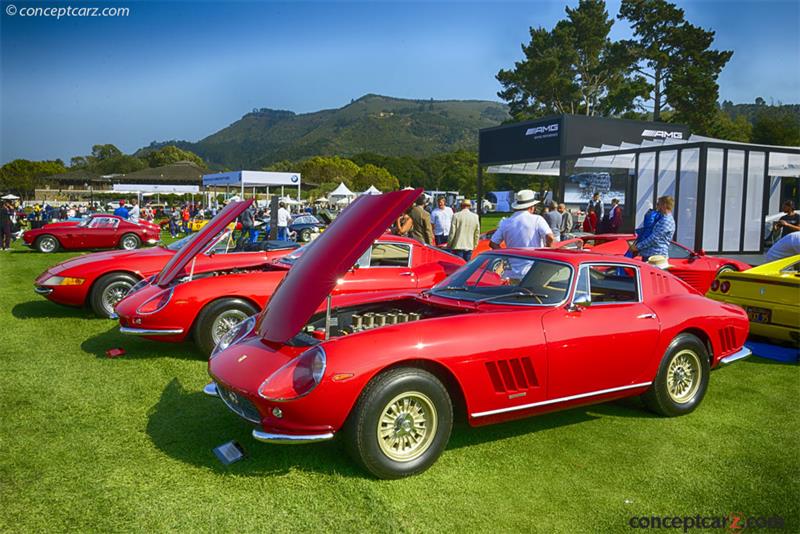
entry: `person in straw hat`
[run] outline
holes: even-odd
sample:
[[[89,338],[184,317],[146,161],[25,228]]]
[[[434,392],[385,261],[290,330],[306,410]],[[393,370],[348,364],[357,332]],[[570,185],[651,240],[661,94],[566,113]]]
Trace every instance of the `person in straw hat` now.
[[[663,255],[653,255],[648,258],[647,263],[653,266],[663,270],[670,269],[672,266],[668,261],[667,257]]]
[[[535,198],[533,190],[526,189],[518,192],[515,196],[515,200],[511,207],[516,211],[511,217],[502,221],[492,236],[490,243],[491,249],[499,249],[502,242],[509,248],[535,248],[550,247],[554,241],[554,236],[550,227],[544,218],[534,213],[534,206],[539,203]]]

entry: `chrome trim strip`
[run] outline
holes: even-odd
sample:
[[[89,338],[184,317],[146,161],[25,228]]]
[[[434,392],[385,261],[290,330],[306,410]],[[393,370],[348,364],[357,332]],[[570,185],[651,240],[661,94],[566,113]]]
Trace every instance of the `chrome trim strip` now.
[[[592,396],[596,396],[605,394],[648,386],[653,383],[651,381],[601,390],[548,400],[522,405],[482,412],[472,413],[470,417],[483,417],[508,412],[523,410],[536,407],[575,400]]]
[[[219,395],[217,389],[216,383],[212,381],[203,388],[203,393],[209,396],[215,397],[219,397]]]
[[[53,288],[36,286],[34,288],[34,292],[40,295],[48,295],[53,292]]]
[[[253,438],[262,442],[276,444],[300,444],[321,442],[333,439],[334,433],[328,433],[308,435],[299,435],[277,434],[254,429],[252,433]]]
[[[742,347],[740,350],[724,358],[720,359],[720,365],[728,365],[737,361],[743,359],[747,358],[752,355],[752,351],[746,347]]]
[[[125,327],[120,326],[120,333],[128,335],[140,335],[159,336],[178,335],[184,332],[183,328],[173,329],[148,329]]]

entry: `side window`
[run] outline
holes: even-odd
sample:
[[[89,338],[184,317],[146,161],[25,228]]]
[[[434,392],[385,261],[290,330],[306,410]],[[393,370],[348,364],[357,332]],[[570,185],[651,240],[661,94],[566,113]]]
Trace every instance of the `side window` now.
[[[106,217],[96,217],[91,220],[89,227],[92,228],[116,228],[119,222],[118,219]]]
[[[576,290],[576,303],[583,299],[585,303],[586,288],[588,287],[589,299],[592,304],[605,303],[639,302],[637,270],[628,266],[618,265],[590,265],[582,267]]]
[[[372,246],[370,262],[369,263],[370,267],[406,267],[409,265],[410,253],[410,246],[392,243],[376,243]]]
[[[677,259],[685,259],[689,258],[691,254],[689,250],[670,241],[669,246],[669,257]]]

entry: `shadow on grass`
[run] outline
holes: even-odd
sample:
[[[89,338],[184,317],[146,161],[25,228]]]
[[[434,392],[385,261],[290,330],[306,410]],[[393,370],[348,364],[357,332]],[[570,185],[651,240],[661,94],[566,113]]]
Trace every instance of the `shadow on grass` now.
[[[293,470],[311,471],[363,478],[367,476],[346,456],[338,443],[332,442],[303,446],[275,446],[256,442],[251,436],[252,425],[234,414],[217,398],[210,397],[199,391],[186,391],[176,377],[171,381],[164,390],[157,404],[152,407],[148,416],[147,432],[156,447],[171,457],[190,464],[207,468],[220,473],[250,476],[281,475]],[[247,460],[228,466],[223,466],[213,453],[212,449],[230,440],[236,440],[246,449]]]
[[[112,348],[123,348],[127,353],[121,358],[130,359],[169,358],[198,361],[207,359],[191,342],[179,343],[170,343],[153,341],[134,336],[125,335],[120,333],[116,323],[111,328],[105,332],[86,339],[81,345],[82,350],[101,358],[107,358],[105,352]]]
[[[63,318],[72,317],[76,318],[99,319],[89,310],[82,308],[65,306],[42,299],[20,303],[14,306],[11,311],[12,315],[18,319],[59,318]]]
[[[311,471],[349,477],[370,478],[348,456],[339,440],[305,446],[281,446],[258,443],[251,436],[252,425],[229,411],[219,399],[210,397],[199,391],[187,392],[176,378],[171,381],[164,390],[157,404],[152,407],[148,416],[147,432],[157,448],[175,459],[222,473],[251,476],[281,475],[293,470]],[[456,424],[446,449],[451,450],[515,437],[600,419],[604,416],[644,418],[656,417],[644,409],[638,399],[624,399],[615,402],[574,409],[486,427],[472,428],[465,423]],[[247,460],[224,467],[213,454],[212,448],[234,439],[242,444],[247,453]]]
[[[588,422],[603,418],[604,416],[643,419],[657,417],[646,409],[638,398],[625,398],[615,401],[581,407],[540,415],[526,417],[518,420],[474,428],[465,423],[456,425],[447,448],[453,449],[520,436],[550,429]]]

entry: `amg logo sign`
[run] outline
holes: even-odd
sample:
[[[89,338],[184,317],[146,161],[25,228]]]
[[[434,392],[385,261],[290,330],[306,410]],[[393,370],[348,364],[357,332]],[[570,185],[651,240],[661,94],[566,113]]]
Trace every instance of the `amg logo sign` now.
[[[546,137],[550,137],[554,136],[558,133],[559,129],[559,123],[555,123],[543,126],[538,126],[526,129],[525,136],[534,136],[534,138]]]
[[[640,136],[645,137],[658,138],[669,139],[683,139],[683,132],[671,132],[659,130],[655,130],[645,129]]]

